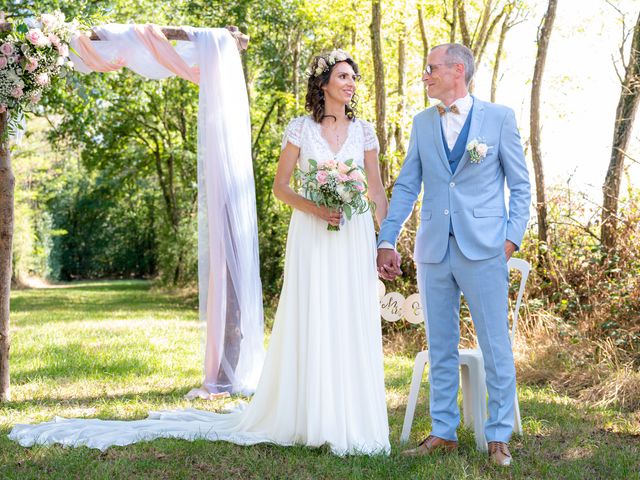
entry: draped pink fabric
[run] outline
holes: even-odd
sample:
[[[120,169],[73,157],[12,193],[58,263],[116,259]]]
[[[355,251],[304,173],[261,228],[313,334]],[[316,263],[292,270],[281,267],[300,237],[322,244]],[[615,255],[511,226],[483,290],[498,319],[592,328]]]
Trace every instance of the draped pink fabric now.
[[[140,40],[159,63],[164,67],[183,79],[199,84],[200,80],[199,67],[189,67],[176,51],[157,25],[148,24],[146,25],[135,25],[134,29]]]
[[[126,61],[122,58],[118,58],[110,62],[103,59],[101,55],[99,55],[93,46],[89,37],[85,35],[79,35],[77,38],[77,43],[74,45],[79,55],[87,67],[96,72],[109,72],[121,69],[126,66]]]

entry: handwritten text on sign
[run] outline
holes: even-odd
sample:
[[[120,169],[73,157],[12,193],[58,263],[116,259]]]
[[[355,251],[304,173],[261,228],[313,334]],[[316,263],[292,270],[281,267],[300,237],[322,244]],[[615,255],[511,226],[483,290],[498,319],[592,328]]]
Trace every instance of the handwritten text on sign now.
[[[415,324],[423,324],[424,320],[423,312],[419,294],[415,293],[406,298],[401,294],[397,292],[390,292],[385,294],[385,285],[379,280],[379,292],[381,312],[382,317],[387,321],[394,322],[403,317],[409,322]]]

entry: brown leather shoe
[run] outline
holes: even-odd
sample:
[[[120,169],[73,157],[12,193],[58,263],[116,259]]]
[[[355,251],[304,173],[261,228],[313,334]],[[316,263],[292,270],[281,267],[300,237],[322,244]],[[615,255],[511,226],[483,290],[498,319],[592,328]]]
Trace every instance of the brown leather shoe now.
[[[446,440],[430,434],[426,439],[421,442],[418,447],[401,452],[403,456],[418,456],[429,455],[436,452],[448,452],[456,450],[459,444],[455,441]]]
[[[488,442],[488,453],[491,461],[495,464],[501,466],[510,466],[512,459],[511,455],[508,448],[508,444],[503,442]]]

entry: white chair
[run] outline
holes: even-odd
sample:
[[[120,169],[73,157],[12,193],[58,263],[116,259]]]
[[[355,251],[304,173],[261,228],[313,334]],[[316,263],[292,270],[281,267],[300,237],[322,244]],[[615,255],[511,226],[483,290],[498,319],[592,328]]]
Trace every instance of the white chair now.
[[[461,384],[463,401],[462,408],[464,419],[464,425],[473,427],[478,450],[487,451],[487,444],[484,433],[484,423],[487,416],[487,397],[483,359],[480,348],[459,350],[459,359],[461,375]],[[411,430],[421,382],[428,360],[428,350],[418,353],[415,360],[409,397],[400,440],[403,444],[408,440]],[[508,268],[520,270],[521,280],[515,306],[513,310],[510,337],[513,346],[518,320],[519,310],[530,268],[530,264],[522,259],[511,258],[508,263]],[[522,433],[522,428],[518,397],[516,391],[515,404],[515,416],[514,433]]]

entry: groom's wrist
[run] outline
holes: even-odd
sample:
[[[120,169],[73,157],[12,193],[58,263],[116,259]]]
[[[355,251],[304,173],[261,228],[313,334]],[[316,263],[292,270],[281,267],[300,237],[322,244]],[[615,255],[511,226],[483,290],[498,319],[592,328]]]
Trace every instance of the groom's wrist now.
[[[389,242],[384,240],[380,242],[377,247],[379,249],[388,249],[395,250],[395,247]]]

